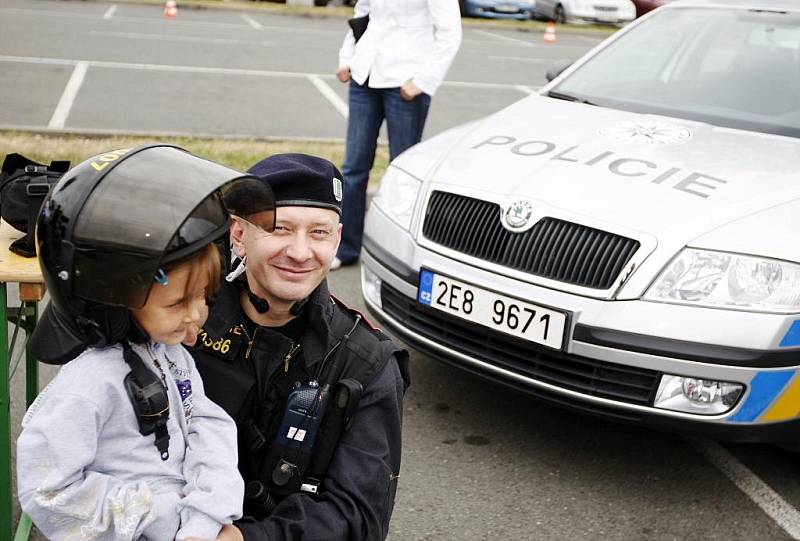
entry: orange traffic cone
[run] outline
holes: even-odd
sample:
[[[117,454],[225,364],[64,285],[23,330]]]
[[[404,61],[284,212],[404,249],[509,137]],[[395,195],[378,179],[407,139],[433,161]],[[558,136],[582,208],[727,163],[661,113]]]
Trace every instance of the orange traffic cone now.
[[[165,4],[164,11],[164,18],[176,18],[178,11],[177,4],[175,0],[167,0]]]
[[[544,43],[551,44],[556,43],[556,37],[555,26],[554,22],[550,21],[547,23],[543,38]]]

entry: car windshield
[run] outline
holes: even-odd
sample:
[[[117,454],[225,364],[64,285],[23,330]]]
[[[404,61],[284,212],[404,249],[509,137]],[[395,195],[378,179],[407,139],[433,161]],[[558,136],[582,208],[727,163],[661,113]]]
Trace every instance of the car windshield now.
[[[629,31],[593,57],[553,89],[550,96],[636,112],[660,114],[704,122],[715,125],[796,137],[800,137],[800,14],[774,11],[686,7],[662,10]]]

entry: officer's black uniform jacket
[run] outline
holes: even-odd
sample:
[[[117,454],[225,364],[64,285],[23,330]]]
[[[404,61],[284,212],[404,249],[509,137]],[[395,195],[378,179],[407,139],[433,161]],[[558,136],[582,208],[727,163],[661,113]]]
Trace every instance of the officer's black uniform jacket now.
[[[377,540],[386,538],[400,468],[402,401],[407,375],[407,353],[397,349],[389,340],[381,340],[368,325],[360,323],[346,343],[346,353],[354,363],[360,363],[364,390],[350,428],[342,436],[331,461],[321,494],[316,500],[303,493],[291,494],[280,502],[270,516],[260,522],[237,524],[247,540]],[[331,299],[325,281],[314,291],[303,309],[307,327],[300,339],[300,350],[286,362],[286,356],[294,345],[290,339],[265,327],[258,327],[254,333],[237,327],[247,320],[240,306],[240,286],[225,281],[192,353],[203,379],[207,396],[223,407],[236,421],[239,434],[239,467],[246,482],[258,478],[258,464],[254,464],[252,419],[262,414],[266,418],[278,416],[300,370],[307,383],[317,371],[320,362],[341,337],[333,329],[352,329],[355,315]]]

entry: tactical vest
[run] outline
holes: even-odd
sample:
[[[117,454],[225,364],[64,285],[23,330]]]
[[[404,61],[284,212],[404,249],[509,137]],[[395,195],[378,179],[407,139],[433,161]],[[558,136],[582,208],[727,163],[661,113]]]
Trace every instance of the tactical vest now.
[[[258,393],[258,376],[254,373],[248,382],[241,370],[234,374],[221,368],[225,365],[215,363],[235,362],[244,358],[251,347],[238,326],[230,328],[226,335],[216,339],[201,331],[196,349],[217,358],[204,363],[202,353],[195,356],[203,375],[207,394],[218,401],[236,420],[239,436],[240,457],[247,457],[246,464],[240,464],[240,470],[246,481],[260,480],[277,501],[290,494],[302,490],[313,495],[318,491],[312,487],[322,488],[327,467],[339,441],[357,408],[329,407],[325,413],[310,452],[275,443],[288,397],[298,384],[307,384],[313,380],[332,383],[331,394],[339,381],[345,385],[356,380],[365,389],[374,377],[382,371],[392,356],[396,358],[405,382],[408,387],[408,353],[394,346],[388,337],[368,324],[357,312],[337,303],[340,310],[335,311],[330,323],[333,335],[339,339],[350,333],[349,339],[344,343],[338,366],[334,362],[339,346],[324,360],[314,366],[315,374],[309,373],[305,362],[297,362],[291,358],[268,375],[267,381],[262,383],[266,391],[263,395],[240,398],[246,405],[238,412],[233,402],[237,397],[220,391],[221,385],[234,394],[243,392]],[[281,473],[280,465],[283,460],[292,466],[287,468]],[[203,367],[214,372],[210,379]],[[302,426],[293,428],[304,430]]]

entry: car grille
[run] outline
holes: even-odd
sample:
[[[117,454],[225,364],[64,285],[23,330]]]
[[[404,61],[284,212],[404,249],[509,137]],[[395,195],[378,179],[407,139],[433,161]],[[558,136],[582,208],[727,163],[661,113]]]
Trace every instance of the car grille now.
[[[433,191],[424,218],[423,235],[437,244],[480,259],[534,275],[574,285],[597,289],[609,289],[639,247],[638,241],[589,227],[549,217],[542,218],[529,230],[519,233],[506,230],[501,223],[501,210],[498,204],[447,192]]]
[[[381,298],[383,310],[393,318],[403,323],[406,328],[441,345],[477,359],[533,379],[587,395],[641,405],[651,405],[657,389],[660,373],[652,370],[619,365],[544,349],[526,341],[486,328],[476,332],[475,325],[424,306],[405,296],[384,282],[381,287]]]

